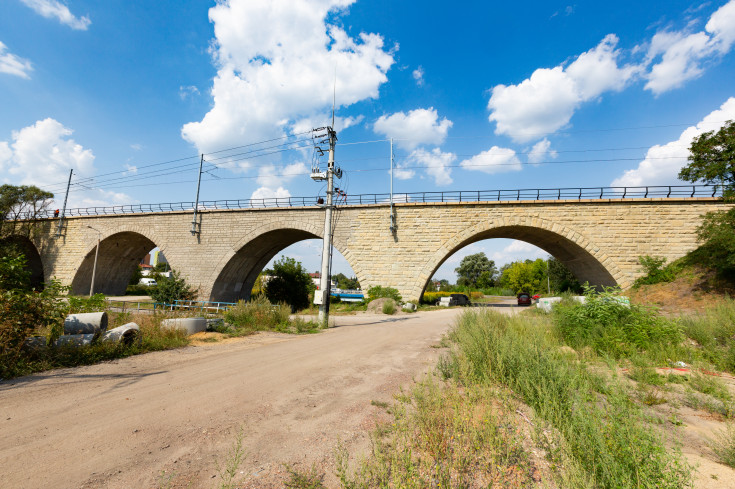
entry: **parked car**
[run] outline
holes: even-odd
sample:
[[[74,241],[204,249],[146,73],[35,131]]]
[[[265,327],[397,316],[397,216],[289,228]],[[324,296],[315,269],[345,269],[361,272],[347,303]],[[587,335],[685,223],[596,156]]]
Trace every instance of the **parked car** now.
[[[157,284],[156,280],[152,278],[141,278],[139,281],[139,285],[152,286],[156,286]]]
[[[530,306],[532,303],[531,295],[526,292],[522,292],[517,295],[517,302],[518,306]]]
[[[468,296],[464,294],[452,294],[446,297],[442,297],[438,300],[436,304],[440,306],[448,307],[453,306],[467,306],[472,304]]]

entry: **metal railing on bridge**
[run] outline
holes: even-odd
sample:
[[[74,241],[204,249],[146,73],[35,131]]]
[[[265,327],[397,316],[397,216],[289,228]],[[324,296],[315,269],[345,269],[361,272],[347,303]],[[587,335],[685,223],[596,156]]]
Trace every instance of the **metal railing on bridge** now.
[[[705,197],[722,197],[723,185],[683,185],[679,186],[596,187],[497,190],[419,192],[393,194],[393,203],[446,203],[471,202],[543,201],[602,199],[614,200],[647,198],[668,199],[675,199]],[[317,196],[252,199],[233,199],[210,201],[201,201],[198,206],[199,211],[212,210],[310,207],[319,207]],[[137,204],[100,207],[72,208],[66,210],[65,217],[78,216],[90,216],[187,211],[194,211],[195,202],[179,202],[177,203]],[[352,205],[387,204],[392,200],[389,193],[343,195],[336,198],[335,202],[337,206]],[[45,218],[57,217],[51,209],[36,217]],[[29,217],[21,215],[17,217],[23,219]]]

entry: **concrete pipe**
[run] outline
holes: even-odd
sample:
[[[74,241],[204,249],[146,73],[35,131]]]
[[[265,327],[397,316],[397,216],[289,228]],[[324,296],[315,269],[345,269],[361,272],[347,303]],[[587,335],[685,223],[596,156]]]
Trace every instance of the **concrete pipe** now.
[[[73,334],[63,335],[58,338],[55,343],[56,346],[64,346],[68,345],[75,346],[80,346],[91,345],[95,340],[98,335],[93,333],[89,334]]]
[[[136,323],[132,322],[110,330],[104,333],[101,338],[101,341],[106,342],[122,343],[128,347],[136,342],[140,344],[142,337],[139,326]]]
[[[179,318],[163,320],[161,323],[161,329],[180,329],[186,331],[189,336],[196,333],[205,331],[207,326],[206,318],[202,317],[195,317],[193,318]]]
[[[106,312],[98,312],[94,313],[88,313],[74,314],[67,316],[64,322],[64,335],[89,334],[97,334],[106,331],[108,323],[108,317]]]

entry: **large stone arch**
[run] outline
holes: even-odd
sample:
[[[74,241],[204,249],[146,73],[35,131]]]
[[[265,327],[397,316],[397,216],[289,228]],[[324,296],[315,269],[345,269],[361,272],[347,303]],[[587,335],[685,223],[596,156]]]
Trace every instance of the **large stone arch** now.
[[[249,299],[251,290],[254,285],[258,275],[269,261],[285,248],[297,242],[308,239],[322,239],[323,229],[319,226],[304,222],[274,222],[257,227],[246,234],[235,243],[225,256],[220,259],[209,280],[212,285],[209,299],[215,301],[232,302]],[[346,249],[339,239],[335,236],[332,244],[346,259],[354,271],[355,267],[348,256]]]
[[[412,289],[418,297],[422,294],[428,281],[442,264],[458,250],[470,244],[484,239],[499,238],[519,239],[539,247],[549,253],[568,267],[582,283],[588,281],[591,285],[604,286],[629,286],[628,280],[618,266],[607,254],[584,235],[566,226],[536,217],[521,217],[500,219],[481,222],[451,237],[427,261],[413,285]]]
[[[42,290],[44,285],[44,265],[40,254],[37,247],[28,237],[19,235],[12,235],[2,239],[3,242],[13,244],[25,256],[26,262],[25,268],[30,274],[30,285],[35,290]]]
[[[148,228],[141,226],[121,226],[109,228],[93,226],[101,232],[101,239],[95,275],[94,292],[109,295],[123,295],[133,273],[140,262],[149,251],[157,246],[165,253],[164,243]],[[84,233],[85,253],[77,266],[71,287],[71,293],[77,295],[89,294],[94,264],[98,235],[97,231],[89,228],[83,228]]]

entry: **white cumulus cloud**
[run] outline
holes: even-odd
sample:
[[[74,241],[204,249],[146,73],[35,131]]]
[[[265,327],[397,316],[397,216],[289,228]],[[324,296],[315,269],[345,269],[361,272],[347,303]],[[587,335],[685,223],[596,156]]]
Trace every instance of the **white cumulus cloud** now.
[[[211,91],[214,105],[201,121],[184,124],[181,135],[204,153],[222,148],[269,139],[293,132],[293,122],[329,112],[332,104],[334,76],[336,70],[336,97],[338,106],[348,106],[360,101],[378,97],[379,86],[387,81],[386,73],[394,62],[392,51],[385,51],[382,36],[372,33],[362,33],[353,38],[331,20],[345,11],[355,0],[296,0],[288,2],[258,2],[246,0],[219,1],[209,12],[215,34],[212,51],[218,69]]]
[[[29,72],[33,69],[30,61],[13,54],[9,52],[7,47],[4,43],[0,42],[0,73],[5,73],[27,79],[30,79]]]
[[[422,148],[419,148],[410,153],[406,160],[406,166],[413,166],[411,165],[425,167],[427,174],[434,178],[435,184],[439,186],[448,185],[453,182],[451,175],[451,165],[456,159],[456,155],[452,153],[444,153],[438,147],[428,151]]]
[[[423,86],[424,84],[424,70],[422,66],[420,66],[412,72],[412,75],[418,87],[419,86]]]
[[[637,168],[625,171],[623,175],[614,180],[611,185],[616,186],[678,185],[686,184],[676,178],[682,167],[688,163],[689,148],[693,139],[705,132],[718,130],[727,120],[735,120],[735,97],[731,97],[718,109],[705,116],[696,126],[691,126],[684,130],[678,139],[665,144],[652,146],[647,152],[645,159],[638,164]]]
[[[4,176],[2,183],[21,185],[35,185],[43,189],[55,189],[57,205],[63,203],[63,190],[57,190],[66,187],[70,169],[74,170],[73,184],[81,178],[94,176],[94,163],[95,157],[91,149],[87,149],[70,138],[73,131],[54,119],[48,118],[12,133],[12,142],[0,142],[0,169]],[[82,191],[78,191],[70,192],[68,206],[73,207],[99,206],[133,202],[130,197],[114,190],[102,189],[94,189],[94,183],[86,181]]]
[[[64,4],[57,0],[22,0],[20,1],[45,18],[55,18],[61,23],[70,27],[76,30],[86,30],[92,21],[87,16],[77,17],[71,13],[68,7]]]
[[[558,156],[557,151],[550,149],[551,144],[548,139],[544,138],[544,139],[536,143],[528,154],[528,161],[531,163],[538,163],[542,161],[548,157],[554,159]]]
[[[648,47],[647,58],[648,64],[656,61],[645,76],[647,80],[645,88],[652,91],[655,95],[680,87],[689,80],[699,77],[704,71],[703,63],[729,51],[735,41],[735,0],[731,0],[712,14],[703,31],[698,32],[676,31],[664,30],[655,34]]]
[[[516,85],[498,85],[493,88],[487,107],[491,112],[489,120],[496,123],[496,134],[504,134],[519,142],[527,142],[539,139],[545,135],[554,132],[568,124],[574,112],[582,103],[596,99],[606,91],[621,91],[633,77],[639,68],[633,65],[618,66],[620,51],[616,49],[618,37],[610,33],[596,47],[580,55],[566,67],[542,68],[535,70],[529,78]]]
[[[449,130],[453,125],[452,121],[445,118],[440,120],[437,111],[431,107],[427,109],[415,109],[407,113],[398,112],[389,116],[383,115],[375,122],[373,128],[375,132],[390,138],[395,138],[396,145],[407,150],[412,150],[421,145],[428,144],[439,145],[443,143]]]
[[[251,199],[255,200],[260,199],[289,198],[291,196],[290,192],[286,189],[282,187],[278,187],[277,189],[273,189],[268,187],[260,187],[251,194]]]
[[[510,244],[506,246],[501,250],[490,253],[489,258],[496,262],[497,266],[501,266],[515,261],[529,259],[534,260],[539,258],[546,259],[549,255],[544,250],[524,241],[517,240],[513,240]]]
[[[484,172],[490,174],[521,170],[522,165],[514,150],[507,148],[502,148],[494,145],[492,148],[461,162],[460,166],[468,170]]]
[[[260,166],[258,172],[257,183],[262,186],[272,188],[281,187],[297,177],[308,177],[309,170],[303,162],[296,163],[284,166],[278,166],[270,164]]]

